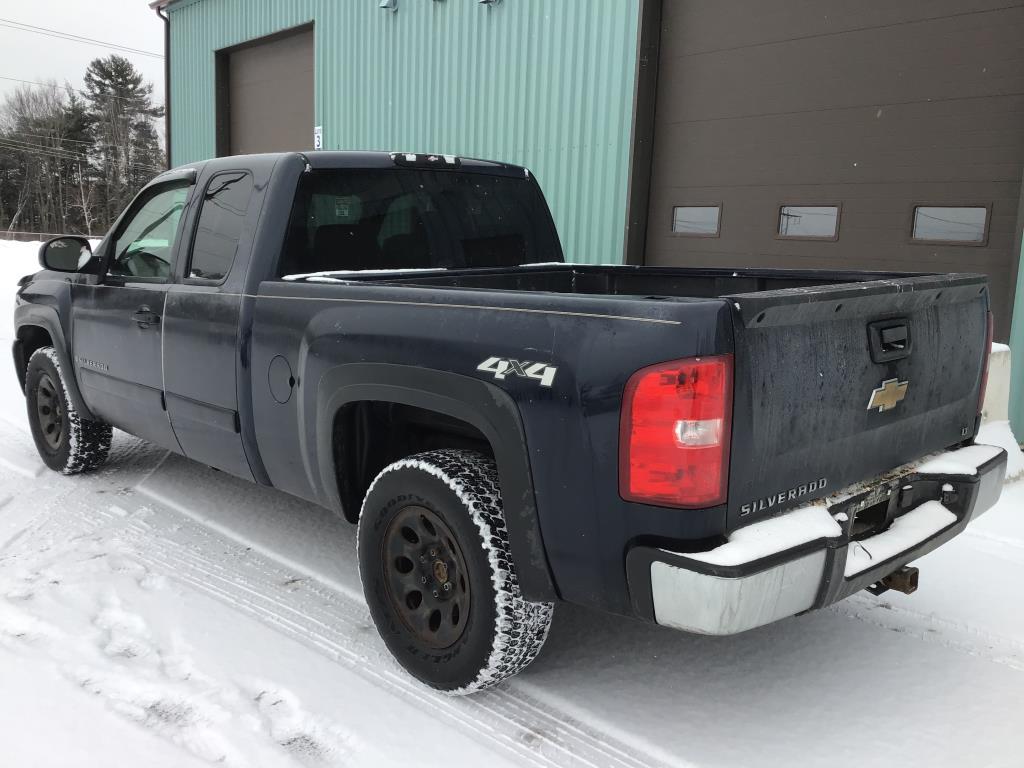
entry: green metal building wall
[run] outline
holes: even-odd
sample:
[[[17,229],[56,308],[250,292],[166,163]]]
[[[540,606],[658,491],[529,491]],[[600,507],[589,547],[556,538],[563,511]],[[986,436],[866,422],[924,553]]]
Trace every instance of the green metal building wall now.
[[[1009,414],[1014,433],[1018,440],[1024,440],[1024,244],[1022,244],[1021,255],[1018,268],[1019,272],[1017,282],[1010,340],[1011,354],[1011,380]]]
[[[623,255],[638,31],[639,0],[588,0],[584,4],[557,0],[509,0],[490,7],[473,0],[400,0],[397,13],[379,9],[377,0],[182,0],[169,6],[171,25],[172,162],[177,165],[215,155],[215,51],[311,22],[315,23],[315,123],[324,126],[324,149],[362,149],[448,152],[527,165],[536,175],[548,196],[568,260],[587,263],[620,262]]]

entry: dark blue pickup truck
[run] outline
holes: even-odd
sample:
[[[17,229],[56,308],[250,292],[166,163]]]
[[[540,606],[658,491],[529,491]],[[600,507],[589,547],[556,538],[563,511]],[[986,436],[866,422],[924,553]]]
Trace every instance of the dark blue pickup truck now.
[[[95,250],[81,237],[56,238],[41,247],[42,271],[22,280],[18,294],[14,356],[39,454],[53,470],[69,473],[92,469],[104,461],[114,427],[244,479],[309,499],[358,524],[358,557],[366,599],[382,637],[404,668],[431,686],[453,692],[472,692],[518,672],[540,651],[558,600],[700,633],[726,635],[815,609],[866,588],[914,590],[917,571],[906,564],[953,537],[999,498],[1006,452],[975,444],[991,334],[988,288],[980,275],[655,268],[567,264],[537,181],[521,167],[441,155],[318,152],[219,158],[163,173],[142,191]]]

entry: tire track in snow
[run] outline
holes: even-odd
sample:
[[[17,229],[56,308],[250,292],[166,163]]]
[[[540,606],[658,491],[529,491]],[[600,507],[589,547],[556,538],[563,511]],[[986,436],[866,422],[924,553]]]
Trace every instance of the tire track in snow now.
[[[0,464],[10,470],[26,478],[33,479],[40,477],[47,470],[46,466],[39,461],[32,461],[19,452],[18,454],[5,452],[0,452]]]
[[[517,692],[501,689],[463,700],[435,694],[403,674],[380,647],[365,607],[347,597],[281,567],[266,558],[186,517],[167,527],[164,522],[178,511],[160,509],[160,523],[154,524],[155,515],[130,520],[126,528],[138,558],[173,579],[218,599],[314,649],[406,700],[413,700],[421,709],[443,715],[454,726],[522,760],[553,766],[568,765],[633,768],[660,764],[649,756],[636,757],[631,750],[582,724]]]
[[[983,631],[966,623],[954,621],[883,602],[877,602],[859,595],[853,595],[845,600],[830,606],[826,609],[836,614],[864,622],[881,629],[908,635],[926,643],[932,643],[1024,672],[1024,644],[1013,639]]]
[[[1015,563],[1024,565],[1024,540],[1018,539],[1013,537],[996,534],[990,532],[982,529],[975,529],[967,528],[964,533],[966,537],[993,544],[1009,549],[1012,554],[1007,553],[1008,557],[1013,559]]]
[[[520,692],[499,689],[462,700],[436,694],[405,675],[383,649],[363,603],[344,585],[327,586],[253,551],[228,531],[198,520],[185,509],[176,509],[175,501],[148,494],[140,486],[160,469],[167,453],[123,435],[113,451],[111,465],[95,473],[69,478],[55,475],[38,478],[16,470],[17,456],[6,462],[4,454],[33,450],[23,434],[15,434],[0,450],[0,473],[15,502],[32,509],[32,521],[4,545],[4,556],[29,559],[63,541],[89,536],[104,528],[131,549],[133,559],[194,590],[209,595],[344,666],[387,691],[447,720],[452,726],[518,760],[536,765],[629,768],[665,765],[648,755],[638,756],[634,750]]]
[[[104,502],[129,496],[135,493],[134,487],[158,469],[167,454],[163,450],[116,431],[108,466],[88,475],[68,477],[46,471],[38,478],[13,469],[14,465],[26,463],[25,455],[35,456],[35,448],[29,436],[8,424],[0,422],[0,474],[5,492],[10,495],[10,500],[3,505],[2,514],[6,519],[21,521],[0,545],[0,562],[17,555],[16,542],[25,541],[27,550],[35,551],[46,550],[58,540],[84,534],[113,517]],[[70,518],[62,513],[70,508],[78,511]]]
[[[138,724],[181,749],[210,762],[241,768],[254,765],[283,765],[275,748],[306,768],[341,768],[354,764],[349,760],[354,731],[304,709],[292,692],[263,677],[220,678],[206,674],[193,661],[187,644],[176,642],[174,633],[151,633],[145,617],[124,608],[117,588],[106,578],[117,573],[147,591],[161,588],[166,581],[131,553],[125,534],[126,512],[120,509],[109,516],[108,524],[93,525],[91,532],[64,539],[51,549],[25,551],[24,571],[0,573],[0,632],[0,642],[17,654],[43,648],[68,681],[100,700],[116,714]],[[44,604],[97,587],[96,578],[105,585],[93,594],[94,601],[64,603],[77,622],[71,634],[36,618],[31,609],[41,597]],[[373,765],[381,762],[373,744],[361,743],[360,757]],[[94,524],[102,515],[85,520],[72,515],[69,523],[80,528]],[[274,760],[249,759],[261,754]]]

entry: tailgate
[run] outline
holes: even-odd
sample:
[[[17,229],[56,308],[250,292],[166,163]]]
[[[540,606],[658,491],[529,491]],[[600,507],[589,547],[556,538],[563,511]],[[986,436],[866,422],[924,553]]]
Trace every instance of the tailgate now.
[[[801,504],[971,438],[976,431],[989,301],[985,277],[976,275],[948,274],[761,292],[727,297],[734,305],[735,395],[728,510],[731,528]]]

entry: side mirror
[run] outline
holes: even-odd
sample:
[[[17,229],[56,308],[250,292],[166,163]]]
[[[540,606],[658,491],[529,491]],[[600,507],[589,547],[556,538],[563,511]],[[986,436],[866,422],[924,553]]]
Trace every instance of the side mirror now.
[[[87,238],[75,236],[61,236],[44,242],[40,248],[39,255],[39,263],[44,269],[61,272],[81,272],[89,263],[93,257],[91,245]]]

